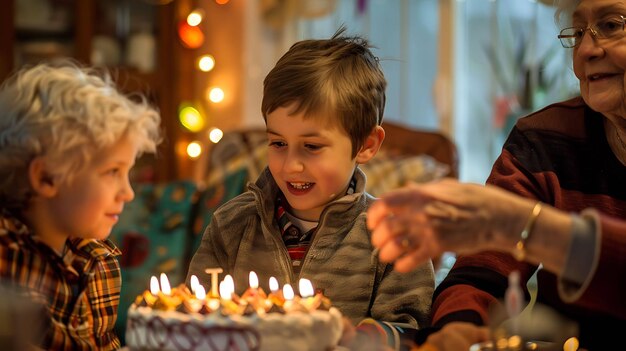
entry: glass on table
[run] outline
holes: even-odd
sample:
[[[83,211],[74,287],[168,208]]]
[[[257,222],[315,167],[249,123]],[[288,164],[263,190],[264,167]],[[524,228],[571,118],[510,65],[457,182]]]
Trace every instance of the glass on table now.
[[[490,325],[492,340],[472,345],[469,351],[563,351],[579,351],[577,340],[578,332],[578,324],[562,316],[549,306],[533,303],[530,307],[525,309],[516,318],[508,318],[508,313],[502,308],[494,308],[490,314],[491,325]]]

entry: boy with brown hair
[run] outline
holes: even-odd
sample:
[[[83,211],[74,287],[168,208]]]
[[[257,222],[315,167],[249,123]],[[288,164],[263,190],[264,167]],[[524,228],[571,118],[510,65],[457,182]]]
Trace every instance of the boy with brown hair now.
[[[367,40],[357,37],[345,37],[341,28],[332,38],[323,40],[304,40],[293,45],[265,78],[262,111],[266,124],[268,140],[268,166],[254,184],[249,184],[248,191],[225,204],[216,211],[191,262],[188,276],[207,277],[203,270],[208,267],[220,267],[235,278],[235,287],[242,290],[248,286],[247,278],[250,271],[256,272],[265,291],[270,276],[276,277],[281,284],[297,285],[299,278],[310,279],[316,288],[320,288],[353,324],[368,320],[363,329],[384,330],[389,333],[366,335],[387,337],[367,341],[371,344],[386,344],[399,349],[399,335],[403,329],[397,327],[419,328],[427,324],[434,279],[432,264],[427,264],[407,274],[400,274],[378,261],[370,241],[370,233],[365,224],[365,211],[374,199],[365,192],[365,176],[358,166],[373,158],[382,144],[385,134],[381,124],[384,110],[386,81],[377,58],[372,54]]]
[[[55,350],[115,350],[121,345],[113,330],[117,314],[121,282],[120,269],[116,257],[121,253],[107,238],[125,205],[135,197],[129,182],[129,173],[138,155],[145,151],[155,152],[160,137],[158,112],[144,101],[136,102],[118,92],[109,76],[68,62],[56,65],[42,64],[21,70],[3,84],[0,90],[0,284],[7,288],[40,304],[47,315],[49,327],[37,347]]]

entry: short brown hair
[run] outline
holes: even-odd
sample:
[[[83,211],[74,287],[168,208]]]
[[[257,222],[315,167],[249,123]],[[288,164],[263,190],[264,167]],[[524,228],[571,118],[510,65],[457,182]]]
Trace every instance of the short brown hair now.
[[[284,107],[292,103],[299,103],[293,114],[304,111],[305,116],[316,113],[325,115],[336,120],[349,136],[352,142],[352,156],[354,157],[373,128],[382,123],[385,101],[386,82],[377,57],[369,50],[372,48],[366,39],[356,36],[349,37],[343,35],[345,28],[341,27],[330,39],[312,40],[304,40],[296,43],[283,55],[265,78],[262,105],[263,118],[267,121],[267,115],[280,107]]]

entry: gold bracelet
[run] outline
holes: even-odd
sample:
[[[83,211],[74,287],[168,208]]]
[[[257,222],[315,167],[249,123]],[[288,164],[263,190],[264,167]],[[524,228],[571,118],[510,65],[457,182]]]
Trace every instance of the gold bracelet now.
[[[524,228],[520,234],[520,238],[515,247],[514,253],[514,257],[519,261],[523,261],[526,257],[526,243],[534,226],[536,220],[540,213],[542,209],[542,204],[540,201],[535,204]]]

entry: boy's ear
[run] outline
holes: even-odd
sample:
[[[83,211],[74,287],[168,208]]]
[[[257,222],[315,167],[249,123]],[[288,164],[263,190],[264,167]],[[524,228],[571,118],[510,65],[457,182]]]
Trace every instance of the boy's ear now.
[[[37,195],[45,197],[51,197],[56,194],[58,189],[53,178],[48,171],[44,159],[41,157],[35,157],[31,162],[28,169],[28,173],[29,181],[33,190]]]
[[[356,163],[362,164],[367,162],[374,157],[380,148],[383,142],[385,137],[385,133],[384,129],[380,126],[376,126],[371,132],[362,145],[361,150],[357,153],[356,158]]]

